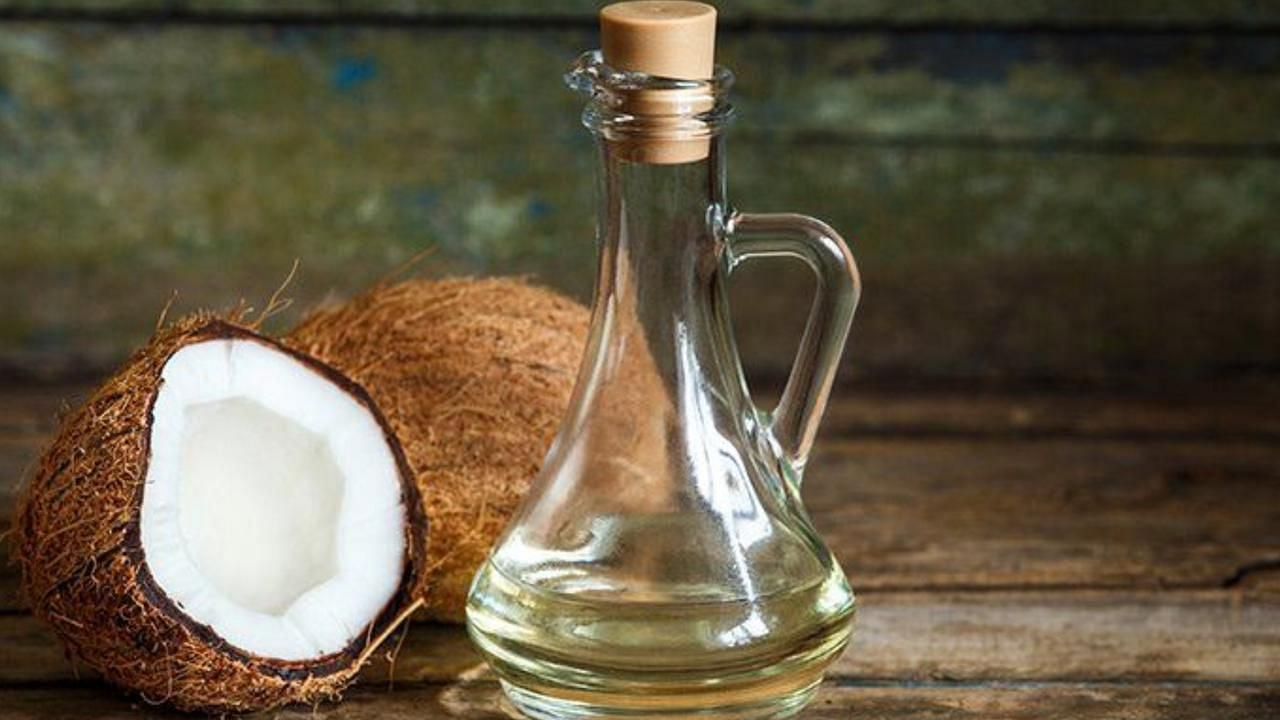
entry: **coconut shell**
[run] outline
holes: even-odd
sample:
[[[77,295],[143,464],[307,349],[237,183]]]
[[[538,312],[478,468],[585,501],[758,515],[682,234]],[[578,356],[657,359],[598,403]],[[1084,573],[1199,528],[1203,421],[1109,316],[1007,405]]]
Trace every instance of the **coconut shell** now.
[[[520,503],[542,463],[568,405],[586,339],[590,316],[586,307],[553,292],[513,279],[487,279],[415,280],[377,288],[347,304],[315,313],[289,335],[285,342],[339,370],[367,388],[396,433],[417,480],[432,531],[427,568],[417,592],[425,602],[425,618],[461,622],[471,579]]]
[[[15,554],[22,571],[24,594],[34,614],[54,628],[72,658],[102,674],[107,680],[141,694],[148,702],[167,703],[181,709],[217,712],[259,710],[296,702],[311,703],[336,698],[355,676],[374,639],[390,633],[411,597],[409,589],[418,583],[425,555],[421,501],[394,438],[388,438],[400,463],[406,507],[410,508],[406,568],[400,589],[375,622],[344,651],[312,661],[286,662],[254,656],[227,644],[208,627],[189,619],[158,587],[147,566],[140,544],[140,509],[149,456],[151,412],[167,359],[183,346],[216,338],[250,339],[289,353],[346,389],[388,427],[363,390],[320,363],[301,356],[239,324],[200,314],[162,329],[79,409],[66,418],[19,503],[15,525]]]

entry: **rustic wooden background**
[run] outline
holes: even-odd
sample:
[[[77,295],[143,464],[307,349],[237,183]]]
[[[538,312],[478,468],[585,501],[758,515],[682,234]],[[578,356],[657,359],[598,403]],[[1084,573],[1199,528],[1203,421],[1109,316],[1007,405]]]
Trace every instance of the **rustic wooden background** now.
[[[1269,720],[1280,717],[1280,413],[1280,393],[1274,388],[1229,394],[1217,391],[1163,397],[1088,393],[860,390],[837,399],[805,476],[805,505],[859,592],[854,642],[830,672],[805,720]],[[459,627],[414,623],[394,664],[376,661],[342,704],[265,714],[262,720],[507,720],[497,685]],[[68,662],[52,634],[29,615],[17,597],[15,569],[0,566],[0,716],[8,720],[127,720],[142,718],[184,719],[104,686],[89,671]],[[16,481],[51,431],[57,407],[84,398],[83,386],[37,386],[0,391],[0,513],[12,509]]]
[[[1143,2],[753,0],[724,4],[720,59],[738,72],[741,119],[731,137],[731,196],[747,210],[797,210],[823,216],[856,240],[867,289],[845,377],[1087,381],[1125,386],[1275,373],[1280,355],[1280,4],[1252,0]],[[0,0],[0,368],[10,377],[96,375],[144,337],[174,290],[179,310],[264,299],[300,257],[303,270],[292,291],[300,306],[358,290],[426,247],[436,248],[428,272],[525,273],[585,298],[592,273],[589,137],[576,121],[582,101],[561,86],[560,74],[580,50],[595,46],[594,3],[582,1],[338,0]],[[797,268],[767,294],[745,293],[736,308],[743,347],[760,373],[781,373],[808,296],[804,275]],[[761,283],[749,270],[740,286]]]
[[[748,0],[722,3],[721,61],[737,70],[740,119],[731,138],[731,195],[743,209],[809,211],[855,237],[867,286],[843,380],[805,481],[807,507],[860,593],[855,643],[833,670],[806,718],[1218,718],[1280,718],[1280,139],[1280,3],[1260,0],[919,0]],[[577,52],[595,46],[594,3],[437,0],[0,0],[0,514],[9,515],[18,488],[64,408],[146,336],[175,289],[177,310],[265,300],[300,258],[287,325],[309,304],[353,293],[430,247],[425,273],[525,273],[583,298],[592,280],[590,141],[576,121],[582,103],[558,79]],[[497,688],[458,628],[415,624],[393,669],[380,662],[327,718],[505,718]],[[0,567],[0,717],[159,718],[162,712],[106,688],[75,666],[18,600],[13,567]],[[754,375],[766,383],[784,372],[808,298],[804,273],[756,268],[737,280],[736,324]],[[310,707],[273,716],[310,719]]]

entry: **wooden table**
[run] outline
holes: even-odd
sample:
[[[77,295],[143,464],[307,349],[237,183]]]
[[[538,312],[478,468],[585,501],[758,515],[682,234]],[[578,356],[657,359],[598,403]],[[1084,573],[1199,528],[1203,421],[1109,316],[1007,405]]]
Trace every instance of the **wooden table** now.
[[[832,409],[804,491],[813,515],[861,594],[855,642],[836,666],[805,718],[1261,718],[1280,717],[1280,391],[1270,387],[1239,387],[1157,396],[850,389]],[[335,718],[505,718],[499,690],[458,627],[414,626],[393,666],[379,660],[342,704],[322,707],[317,714]],[[68,664],[54,638],[28,615],[17,599],[15,571],[8,567],[0,578],[0,715],[6,718],[103,718],[161,716],[165,713],[121,694]],[[50,431],[57,407],[82,388],[12,387],[0,391],[0,497],[5,509],[12,508],[14,488]],[[312,718],[311,707],[271,714],[279,718]]]

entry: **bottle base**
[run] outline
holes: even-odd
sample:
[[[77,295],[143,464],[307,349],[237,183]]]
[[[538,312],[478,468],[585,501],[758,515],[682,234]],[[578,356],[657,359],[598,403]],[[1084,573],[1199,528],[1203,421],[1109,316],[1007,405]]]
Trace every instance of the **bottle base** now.
[[[553,691],[541,692],[502,680],[501,685],[508,700],[521,713],[532,720],[582,720],[608,718],[641,718],[657,720],[694,717],[709,720],[779,720],[796,716],[813,698],[822,679],[820,674],[798,689],[792,689],[781,695],[771,691],[768,698],[733,700],[723,692],[710,691],[703,694],[664,696],[626,695],[603,693],[574,693],[571,699]]]
[[[812,699],[828,666],[843,652],[851,634],[852,616],[848,615],[837,619],[788,656],[777,657],[771,662],[731,668],[710,666],[665,672],[628,672],[615,668],[590,670],[580,667],[568,668],[558,663],[515,661],[481,636],[476,638],[499,678],[510,704],[532,720],[584,720],[588,718],[699,718],[709,720],[762,720],[787,718],[798,714]]]
[[[701,718],[709,720],[750,720],[793,717],[811,700],[828,666],[841,654],[852,636],[856,607],[846,581],[837,568],[818,582],[800,583],[787,591],[746,600],[658,602],[611,602],[547,591],[513,581],[491,564],[477,576],[468,608],[468,633],[497,676],[511,704],[533,720],[573,720],[589,718]]]

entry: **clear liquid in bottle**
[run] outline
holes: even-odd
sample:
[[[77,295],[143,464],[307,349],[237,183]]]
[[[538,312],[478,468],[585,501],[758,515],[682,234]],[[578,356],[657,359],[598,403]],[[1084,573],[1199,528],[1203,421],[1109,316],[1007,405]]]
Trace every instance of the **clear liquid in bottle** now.
[[[637,2],[613,5],[603,11],[605,53],[586,53],[567,79],[591,98],[583,119],[599,140],[599,265],[588,346],[560,433],[524,503],[474,581],[467,607],[469,631],[517,708],[535,719],[689,717],[744,720],[787,717],[801,710],[850,638],[854,598],[841,569],[814,530],[800,500],[801,476],[849,329],[859,290],[856,268],[845,244],[829,227],[807,216],[737,214],[724,199],[722,131],[731,113],[726,97],[732,75],[711,65],[715,10],[695,2]],[[775,411],[760,411],[750,398],[733,338],[725,282],[741,261],[785,255],[801,259],[815,271],[817,294],[790,378]],[[622,70],[605,62],[611,50]]]

